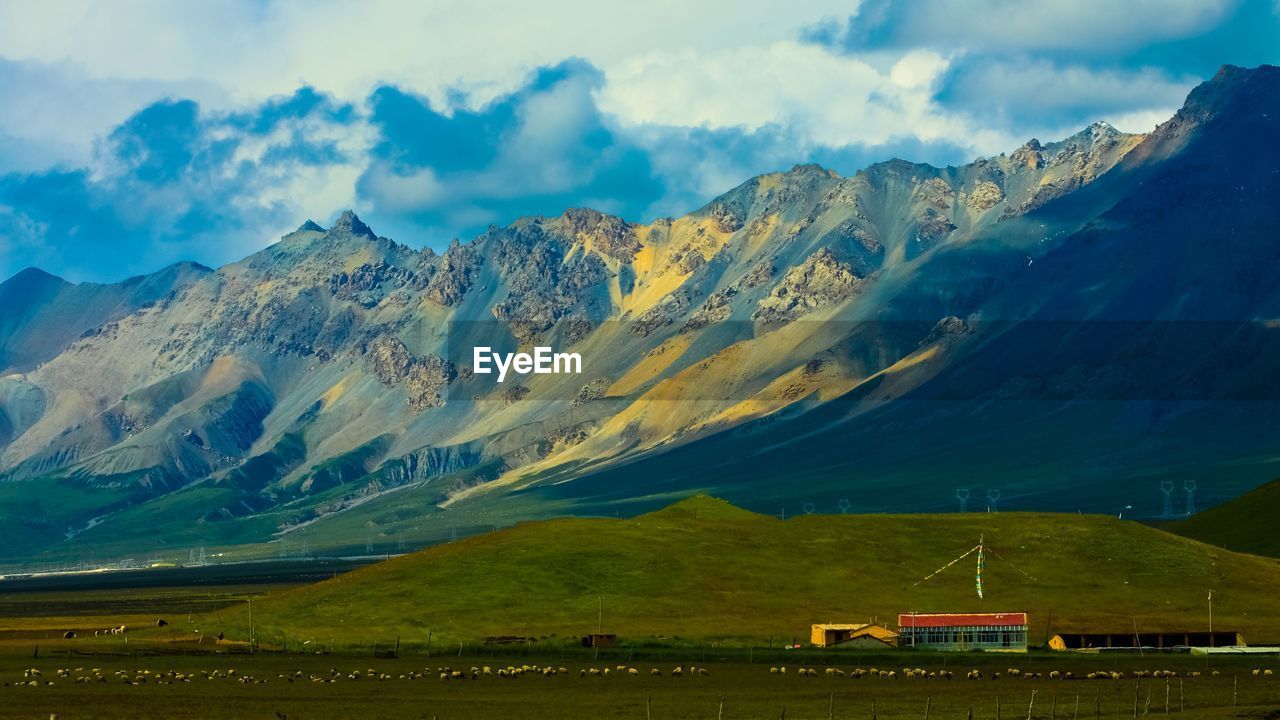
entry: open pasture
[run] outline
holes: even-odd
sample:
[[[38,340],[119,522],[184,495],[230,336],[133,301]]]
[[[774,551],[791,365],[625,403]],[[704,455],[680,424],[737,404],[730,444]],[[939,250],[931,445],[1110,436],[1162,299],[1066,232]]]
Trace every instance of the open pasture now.
[[[10,648],[0,658],[0,718],[202,718],[206,717],[317,718],[377,717],[382,718],[739,718],[743,719],[924,718],[996,718],[1133,718],[1162,715],[1166,712],[1186,718],[1265,718],[1280,708],[1280,680],[1263,669],[1276,669],[1276,658],[1207,658],[1181,655],[1091,655],[1040,653],[1017,657],[973,654],[777,652],[749,663],[737,653],[699,663],[700,652],[688,649],[685,660],[626,658],[624,651],[590,660],[557,657],[445,656],[384,659],[343,655],[299,654],[59,654],[23,657]]]

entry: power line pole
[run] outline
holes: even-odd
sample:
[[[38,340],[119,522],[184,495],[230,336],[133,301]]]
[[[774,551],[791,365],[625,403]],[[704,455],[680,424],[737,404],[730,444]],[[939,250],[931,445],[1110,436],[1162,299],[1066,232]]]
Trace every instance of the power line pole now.
[[[1208,613],[1210,641],[1210,647],[1216,646],[1215,645],[1213,634],[1213,620],[1212,607],[1213,589],[1208,589]]]
[[[603,626],[602,621],[602,596],[598,596],[598,634],[602,634],[602,630]]]
[[[248,604],[249,626],[249,633],[250,651],[251,655],[255,653],[254,644],[254,630],[252,610],[252,596],[247,599]]]

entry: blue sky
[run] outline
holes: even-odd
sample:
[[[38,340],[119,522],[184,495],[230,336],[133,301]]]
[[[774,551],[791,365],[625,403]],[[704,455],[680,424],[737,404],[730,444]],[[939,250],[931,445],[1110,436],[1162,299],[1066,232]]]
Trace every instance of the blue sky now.
[[[210,0],[202,3],[15,0],[0,8],[0,278],[33,264],[73,280],[110,281],[186,259],[217,266],[256,251],[310,217],[324,224],[350,206],[380,233],[411,245],[436,247],[526,214],[557,214],[569,206],[590,206],[638,220],[686,212],[755,174],[816,161],[846,174],[891,156],[944,165],[1013,149],[1030,137],[1061,138],[1098,119],[1131,131],[1146,131],[1175,111],[1189,89],[1224,64],[1280,63],[1280,0],[1040,1],[977,0],[750,2],[456,2]]]

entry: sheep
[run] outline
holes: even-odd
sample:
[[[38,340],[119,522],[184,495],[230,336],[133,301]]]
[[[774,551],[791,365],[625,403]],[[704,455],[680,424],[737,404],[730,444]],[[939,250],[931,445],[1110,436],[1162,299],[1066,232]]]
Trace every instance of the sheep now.
[[[709,671],[705,668],[698,668],[697,671],[698,675],[703,676],[707,676],[709,675]]]
[[[777,667],[770,667],[769,671],[771,675],[772,674],[779,674],[779,668]]]
[[[1259,677],[1261,674],[1261,670],[1256,668],[1252,670],[1252,675],[1255,677]]]
[[[982,679],[982,672],[977,669],[972,669],[966,674],[966,678],[971,680]]]
[[[1273,670],[1268,668],[1269,669],[1264,669],[1262,674],[1266,677],[1270,677],[1274,675],[1274,674]]]
[[[657,668],[650,668],[650,676],[658,677],[662,676],[661,670]]]
[[[630,676],[636,676],[640,673],[637,669],[632,667],[633,668],[627,668],[626,672]]]

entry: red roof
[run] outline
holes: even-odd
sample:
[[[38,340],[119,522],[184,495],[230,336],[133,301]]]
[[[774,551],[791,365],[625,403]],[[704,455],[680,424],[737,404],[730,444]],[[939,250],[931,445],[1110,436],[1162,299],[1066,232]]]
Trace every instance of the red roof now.
[[[907,628],[920,627],[986,626],[1027,625],[1027,615],[1023,612],[1008,612],[1006,613],[932,613],[920,614],[900,613],[898,621],[899,627]]]

